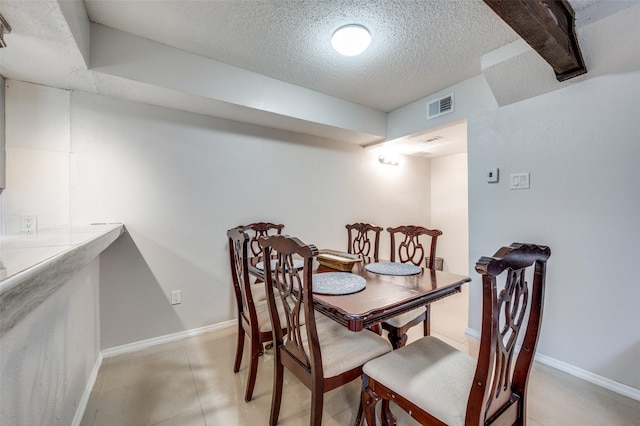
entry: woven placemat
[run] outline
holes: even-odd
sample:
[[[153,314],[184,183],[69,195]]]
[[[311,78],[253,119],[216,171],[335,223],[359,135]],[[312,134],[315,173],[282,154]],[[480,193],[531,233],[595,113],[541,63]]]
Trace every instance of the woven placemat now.
[[[335,295],[342,295],[355,293],[363,290],[366,286],[366,280],[361,276],[346,272],[327,272],[327,273],[313,274],[313,292],[318,294]]]
[[[396,275],[400,276],[405,275],[413,275],[418,274],[422,271],[421,267],[409,263],[387,262],[376,262],[365,265],[365,269],[370,272],[378,274],[387,275]]]

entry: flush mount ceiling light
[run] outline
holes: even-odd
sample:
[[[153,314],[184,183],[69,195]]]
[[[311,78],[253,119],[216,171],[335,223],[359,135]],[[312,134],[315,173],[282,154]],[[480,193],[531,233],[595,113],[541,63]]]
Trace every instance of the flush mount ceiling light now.
[[[332,45],[337,52],[345,56],[355,56],[360,54],[366,50],[371,41],[371,36],[367,28],[361,25],[355,24],[351,24],[338,28],[333,35],[331,41]]]

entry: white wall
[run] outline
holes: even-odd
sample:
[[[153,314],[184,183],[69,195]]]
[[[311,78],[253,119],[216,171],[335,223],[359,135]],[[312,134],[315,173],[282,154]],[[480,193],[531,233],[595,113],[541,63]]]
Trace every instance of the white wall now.
[[[6,172],[7,186],[2,195],[4,207],[4,218],[5,230],[7,234],[19,232],[21,214],[36,214],[39,228],[57,227],[69,224],[69,160],[70,138],[70,91],[57,89],[10,80],[6,80],[5,112],[6,116]]]
[[[285,223],[285,231],[321,248],[347,249],[345,224],[360,221],[373,222],[385,227],[405,223],[430,224],[430,160],[409,158],[399,167],[381,166],[374,151],[296,134],[82,93],[74,92],[71,98],[71,123],[70,198],[72,223],[119,221],[125,223],[130,235],[122,238],[103,254],[101,272],[102,344],[105,348],[230,320],[235,314],[228,263],[226,230],[239,224],[263,220]],[[171,290],[182,289],[182,304],[171,306],[168,301]],[[389,253],[387,236],[382,239],[382,253]]]
[[[445,126],[466,119],[471,115],[481,111],[495,109],[498,105],[484,76],[479,75],[401,107],[389,113],[387,120],[387,140],[390,140],[420,132]],[[427,106],[429,102],[452,93],[454,94],[454,111],[432,119],[427,119]]]
[[[467,154],[464,153],[431,159],[431,227],[443,230],[443,235],[438,238],[437,256],[444,259],[443,270],[462,275],[469,275],[469,267],[468,244],[469,238],[468,221]]]
[[[547,289],[539,353],[568,365],[640,390],[640,287],[637,282],[638,244],[640,240],[640,170],[638,166],[640,158],[640,72],[596,77],[554,92],[471,117],[468,122],[470,256],[470,271],[480,256],[493,254],[498,247],[515,242],[532,242],[549,245],[553,251],[548,264]],[[479,330],[480,300],[479,279],[474,275],[474,281],[470,286],[470,327]],[[530,190],[509,190],[507,175],[518,172],[530,172]],[[500,184],[487,184],[483,175],[488,167],[500,167],[501,178]]]

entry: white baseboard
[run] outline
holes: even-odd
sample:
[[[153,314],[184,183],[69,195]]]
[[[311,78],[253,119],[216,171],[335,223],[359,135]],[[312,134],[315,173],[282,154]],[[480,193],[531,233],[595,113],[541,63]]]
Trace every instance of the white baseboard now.
[[[132,353],[158,345],[177,341],[209,332],[216,331],[232,327],[237,325],[237,320],[235,319],[220,323],[195,329],[192,329],[158,337],[135,342],[102,350],[102,357],[107,358],[128,353]]]
[[[542,354],[536,353],[535,360],[541,363],[557,369],[564,372],[624,396],[640,402],[640,390],[603,377],[583,369],[576,367],[572,365]]]
[[[480,332],[477,330],[469,328],[466,328],[465,330],[465,334],[470,336],[478,340],[480,339]]]
[[[72,421],[72,426],[79,426],[85,413],[88,402],[92,391],[96,382],[99,370],[101,366],[103,359],[102,353],[99,352],[95,363],[91,373],[85,387],[82,397],[78,403],[74,417]]]
[[[534,360],[542,364],[547,365],[581,379],[635,400],[640,402],[640,390],[606,378],[556,359],[536,352]],[[467,328],[464,333],[477,339],[481,338],[478,330]]]

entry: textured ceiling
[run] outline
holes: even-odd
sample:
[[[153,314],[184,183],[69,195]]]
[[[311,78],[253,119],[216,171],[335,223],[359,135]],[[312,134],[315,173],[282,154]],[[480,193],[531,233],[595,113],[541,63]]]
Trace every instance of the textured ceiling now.
[[[500,107],[571,83],[554,81],[552,69],[533,50],[487,64],[487,57],[495,57],[522,40],[480,0],[327,0],[311,1],[289,0],[0,0],[0,10],[14,30],[4,38],[9,47],[0,50],[0,74],[7,78],[73,90],[79,90],[362,145],[378,143],[385,139],[385,114],[477,76],[483,76]],[[606,17],[640,4],[640,0],[568,0],[575,11],[578,36],[590,72],[581,79],[608,72],[623,72],[638,61],[608,47],[625,41],[628,52],[635,52],[633,37],[619,37],[615,19],[606,24]],[[413,150],[420,141],[441,138],[419,152],[426,156],[446,155],[466,149],[466,123],[458,122],[451,126],[432,128],[426,125],[393,141],[400,148]],[[356,22],[369,28],[373,38],[370,48],[358,57],[342,57],[330,47],[330,37],[337,27]],[[168,57],[188,58],[184,63],[126,46],[106,43],[103,33],[96,35],[92,30],[109,27],[117,34],[130,33],[130,42],[138,47],[144,38],[173,48]],[[200,79],[179,85],[188,71],[202,64],[193,58],[203,59],[208,67]],[[154,60],[166,66],[133,72]],[[224,72],[216,65],[227,64],[236,68]],[[629,14],[617,14],[635,19],[638,7]],[[607,25],[589,25],[601,21]]]
[[[131,1],[85,0],[89,18],[94,22],[277,79],[386,112],[481,73],[479,59],[482,55],[517,39],[517,35],[480,0],[424,1],[391,0],[377,1],[351,1],[339,0],[317,1]],[[372,35],[371,47],[358,57],[342,57],[331,48],[330,38],[335,29],[350,23],[358,23],[367,27]]]

